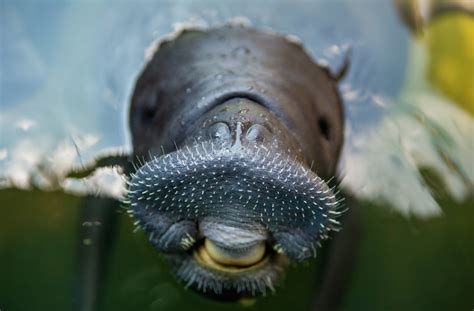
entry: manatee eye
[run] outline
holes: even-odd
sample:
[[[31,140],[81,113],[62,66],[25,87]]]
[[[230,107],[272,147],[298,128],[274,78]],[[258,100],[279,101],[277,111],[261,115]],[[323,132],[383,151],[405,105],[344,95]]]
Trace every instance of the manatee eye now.
[[[325,139],[329,141],[330,139],[330,127],[328,122],[326,118],[323,117],[319,119],[319,126],[321,134],[323,135]]]
[[[208,132],[209,136],[211,139],[224,140],[230,140],[231,138],[231,132],[229,127],[226,123],[222,122],[217,122],[209,127]]]
[[[268,129],[263,126],[259,124],[254,124],[247,130],[246,137],[248,141],[255,142],[263,142],[265,137],[265,136],[269,136],[269,132]]]
[[[141,114],[140,114],[142,122],[149,123],[153,121],[157,112],[157,104],[159,95],[155,92],[147,91],[145,91],[143,95],[139,98],[139,100],[141,107]]]
[[[143,109],[142,117],[144,122],[151,122],[154,118],[156,111],[155,107],[149,106],[151,105],[146,105]]]

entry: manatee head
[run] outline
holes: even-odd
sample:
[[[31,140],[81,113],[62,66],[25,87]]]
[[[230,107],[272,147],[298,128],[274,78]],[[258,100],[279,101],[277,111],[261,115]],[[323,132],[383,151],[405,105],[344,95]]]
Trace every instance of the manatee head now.
[[[316,249],[331,231],[339,227],[340,203],[328,181],[334,176],[342,141],[342,110],[336,81],[326,69],[316,65],[300,46],[278,35],[251,29],[225,27],[203,31],[188,31],[161,45],[143,71],[135,86],[130,113],[130,123],[135,155],[146,159],[130,178],[128,196],[130,212],[156,249],[167,258],[174,273],[185,285],[215,298],[230,299],[261,294],[273,289],[290,261],[301,261],[316,255]]]

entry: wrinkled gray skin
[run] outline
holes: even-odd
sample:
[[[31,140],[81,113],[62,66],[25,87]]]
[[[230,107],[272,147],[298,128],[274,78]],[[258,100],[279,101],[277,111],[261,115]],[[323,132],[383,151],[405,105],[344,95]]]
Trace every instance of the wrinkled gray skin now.
[[[288,260],[300,261],[315,255],[316,249],[334,230],[339,229],[340,204],[327,180],[334,178],[343,138],[343,111],[337,88],[337,78],[326,69],[314,63],[301,46],[278,35],[245,28],[224,27],[205,31],[185,31],[174,40],[163,42],[136,82],[130,113],[130,125],[135,155],[147,161],[132,175],[129,190],[130,211],[158,251],[166,255],[176,276],[188,286],[215,298],[228,299],[257,295],[273,289],[283,272]],[[192,254],[205,238],[226,249],[237,250],[264,241],[267,246],[268,263],[256,269],[239,273],[217,271],[197,263]]]

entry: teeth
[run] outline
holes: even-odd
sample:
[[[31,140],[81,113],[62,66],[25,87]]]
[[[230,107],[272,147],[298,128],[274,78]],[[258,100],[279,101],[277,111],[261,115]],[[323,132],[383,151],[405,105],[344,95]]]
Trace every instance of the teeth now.
[[[210,258],[217,263],[222,265],[237,266],[248,266],[253,265],[257,263],[264,257],[265,251],[265,244],[263,241],[253,245],[243,248],[235,249],[225,248],[215,244],[215,243],[208,239],[205,239],[204,246],[205,249]]]

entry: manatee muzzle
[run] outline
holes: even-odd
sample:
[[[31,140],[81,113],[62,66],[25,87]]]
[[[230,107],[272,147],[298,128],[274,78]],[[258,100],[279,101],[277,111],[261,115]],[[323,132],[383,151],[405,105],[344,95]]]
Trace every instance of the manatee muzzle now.
[[[173,40],[162,43],[137,81],[130,112],[130,121],[135,156],[148,158],[130,177],[128,195],[129,211],[157,250],[166,256],[178,278],[188,286],[219,298],[230,296],[235,298],[264,293],[277,283],[289,261],[301,261],[315,255],[317,248],[330,232],[339,228],[340,202],[327,179],[334,178],[343,135],[343,114],[336,81],[327,70],[314,63],[301,46],[279,35],[250,29],[226,27],[204,31],[186,31]]]
[[[201,265],[200,269],[216,270],[222,275],[240,271],[237,267],[245,268],[258,264],[270,253],[299,261],[314,255],[317,247],[339,224],[336,219],[340,213],[339,202],[328,184],[302,163],[288,155],[275,152],[261,145],[222,148],[211,141],[205,141],[147,161],[134,175],[129,182],[129,199],[132,212],[138,223],[147,233],[152,244],[161,252],[186,256],[193,251]],[[267,280],[262,283],[252,281],[246,290],[255,291],[261,287],[267,287],[274,283]],[[214,277],[202,284],[222,284],[209,287],[221,287],[227,284],[231,288],[234,284],[228,280],[217,283]],[[242,266],[238,258],[239,252],[243,254]],[[253,272],[252,280],[259,276]],[[194,283],[189,279],[184,280],[189,283]]]

